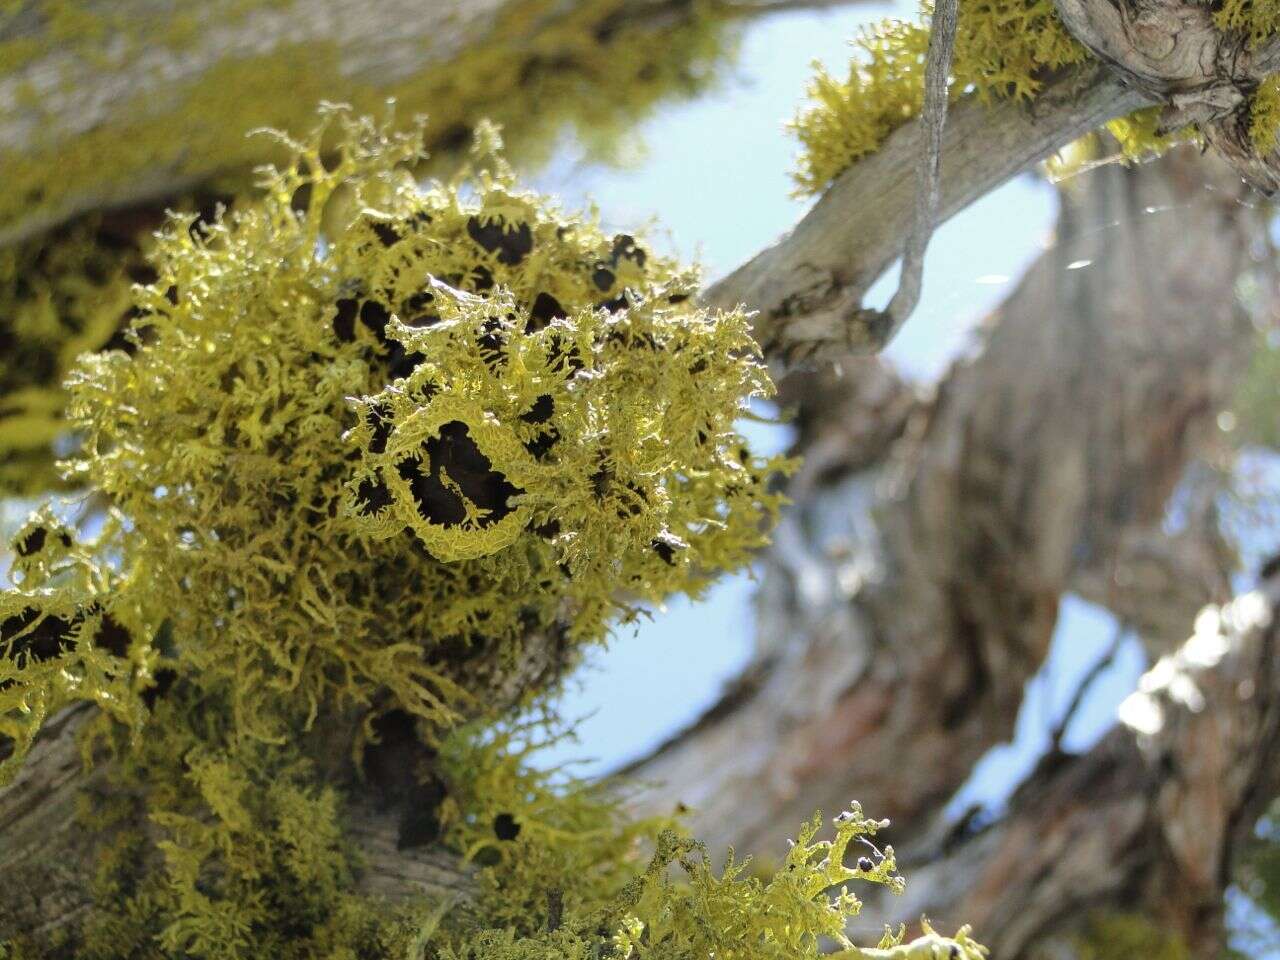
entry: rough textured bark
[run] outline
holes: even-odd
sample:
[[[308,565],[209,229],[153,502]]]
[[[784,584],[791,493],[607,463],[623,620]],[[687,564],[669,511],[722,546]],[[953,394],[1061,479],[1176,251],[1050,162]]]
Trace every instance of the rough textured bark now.
[[[985,831],[907,847],[904,858],[912,879],[901,902],[880,904],[907,921],[919,915],[961,915],[987,933],[986,942],[998,957],[1068,957],[1076,955],[1092,911],[1139,913],[1163,932],[1177,934],[1195,957],[1216,956],[1222,941],[1223,893],[1235,862],[1280,782],[1280,578],[1272,577],[1223,608],[1207,607],[1190,638],[1176,652],[1161,659],[1121,709],[1122,724],[1085,755],[1048,757],[1018,792],[1003,819]]]
[[[1201,511],[1177,537],[1161,532],[1166,506],[1189,461],[1213,441],[1213,419],[1230,396],[1251,335],[1231,292],[1250,262],[1258,223],[1240,202],[1242,186],[1224,165],[1181,150],[1158,164],[1130,169],[1114,165],[1068,182],[1057,245],[1037,262],[984,331],[981,355],[958,362],[930,400],[917,397],[875,360],[845,367],[843,380],[794,374],[783,390],[801,403],[801,446],[809,456],[793,494],[798,502],[775,539],[758,602],[758,649],[753,662],[710,714],[628,772],[661,785],[654,802],[685,801],[695,809],[694,830],[717,844],[770,856],[777,832],[818,807],[837,810],[852,797],[894,821],[893,843],[938,836],[941,811],[987,749],[1009,737],[1026,682],[1044,661],[1062,594],[1077,589],[1144,627],[1153,650],[1167,649],[1187,632],[1200,605],[1227,599],[1230,553]],[[934,916],[987,917],[999,957],[1026,956],[1033,940],[1068,921],[1051,894],[1062,883],[1051,855],[1017,876],[993,866],[982,892],[969,891],[987,847],[923,884],[936,895],[904,901],[904,917],[926,903]],[[1133,871],[1125,899],[1160,916],[1177,908],[1177,883],[1137,886]],[[1198,943],[1219,902],[1226,875],[1215,867],[1196,900],[1208,913],[1186,919],[1182,928]],[[1119,803],[1146,810],[1142,764],[1113,778]],[[1044,798],[1022,821],[1025,839],[1054,828],[1063,811]],[[1230,753],[1231,775],[1247,779],[1267,771],[1265,755]],[[1083,858],[1109,850],[1102,821]],[[1177,226],[1145,212],[1178,209]],[[1150,844],[1162,843],[1159,831],[1130,835]],[[908,856],[909,879],[923,858]],[[1093,828],[1079,821],[1082,845]]]

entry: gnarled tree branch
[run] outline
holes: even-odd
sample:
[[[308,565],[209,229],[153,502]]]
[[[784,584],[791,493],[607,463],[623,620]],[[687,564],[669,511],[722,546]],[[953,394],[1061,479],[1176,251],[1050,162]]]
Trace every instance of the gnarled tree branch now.
[[[885,338],[866,323],[862,302],[869,287],[900,253],[915,209],[915,183],[902,172],[913,168],[921,149],[921,126],[916,120],[896,130],[879,149],[841,175],[790,233],[709,288],[704,298],[711,305],[729,307],[742,303],[759,312],[755,333],[767,351],[783,360],[873,352]],[[1098,63],[1062,71],[1030,105],[1003,100],[986,106],[971,96],[951,107],[941,146],[941,195],[936,217],[943,222],[983,195],[1088,132],[1151,101],[1141,93],[1122,84]]]

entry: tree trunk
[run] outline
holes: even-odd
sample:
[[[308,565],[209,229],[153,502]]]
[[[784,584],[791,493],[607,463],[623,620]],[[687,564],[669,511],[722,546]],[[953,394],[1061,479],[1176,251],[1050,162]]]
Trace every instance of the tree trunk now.
[[[795,373],[783,384],[783,395],[799,402],[800,448],[808,458],[790,493],[796,501],[768,553],[758,602],[757,651],[750,666],[702,720],[626,772],[660,785],[651,802],[693,806],[693,830],[717,846],[776,857],[776,834],[817,807],[837,811],[851,798],[895,822],[889,839],[902,849],[911,894],[889,909],[973,920],[1001,958],[1029,956],[1038,942],[1079,922],[1079,907],[1112,901],[1164,918],[1184,904],[1177,881],[1143,883],[1133,864],[1168,863],[1170,836],[1203,815],[1193,912],[1176,927],[1198,946],[1216,930],[1230,852],[1244,820],[1244,788],[1208,803],[1154,810],[1153,782],[1174,797],[1185,784],[1167,771],[1152,779],[1149,751],[1121,729],[1089,756],[1043,769],[1001,826],[944,857],[942,810],[988,749],[1010,737],[1026,683],[1044,661],[1063,594],[1075,589],[1139,627],[1153,655],[1165,654],[1185,636],[1202,604],[1227,600],[1231,554],[1203,509],[1175,536],[1161,529],[1169,499],[1191,461],[1217,445],[1215,418],[1230,400],[1253,334],[1233,295],[1237,280],[1250,266],[1261,223],[1244,202],[1243,187],[1223,164],[1185,150],[1134,169],[1112,165],[1066,182],[1057,244],[1037,262],[985,328],[981,356],[958,361],[929,400],[917,396],[877,360],[844,366],[844,375]],[[1213,699],[1211,709],[1167,723],[1164,749],[1182,770],[1202,743],[1179,740],[1204,718],[1246,738],[1272,722],[1266,702],[1277,687],[1268,654],[1274,635],[1251,632],[1207,686],[1250,681],[1260,700]],[[1254,784],[1276,764],[1269,743],[1214,752],[1214,781]],[[1075,846],[1071,857],[1042,853],[1014,866],[1016,843],[1035,845],[1061,828]],[[1095,805],[1078,787],[1104,779],[1121,824],[1087,819]],[[1056,894],[1092,868],[1097,881],[1076,901]]]
[[[485,116],[503,123],[524,152],[548,154],[566,122],[627,129],[658,99],[699,89],[732,45],[725,28],[736,17],[768,14],[770,6],[739,0],[412,0],[294,0],[259,2],[224,0],[186,6],[166,0],[93,0],[64,15],[35,0],[20,0],[11,12],[0,12],[0,166],[6,185],[0,200],[0,245],[28,238],[89,210],[165,202],[228,173],[243,177],[250,167],[276,158],[267,140],[246,135],[265,126],[300,133],[314,126],[318,101],[347,102],[363,113],[382,114],[391,97],[403,122],[419,112],[429,115],[428,149],[465,147],[471,125]]]

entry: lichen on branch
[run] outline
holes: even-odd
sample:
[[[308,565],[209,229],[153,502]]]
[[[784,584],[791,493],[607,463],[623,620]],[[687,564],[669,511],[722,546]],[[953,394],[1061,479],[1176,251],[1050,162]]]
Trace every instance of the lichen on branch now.
[[[1241,62],[1241,74],[1230,76],[1236,68],[1201,66],[1204,76],[1183,77],[1189,53],[1169,57],[1168,78],[1151,66],[1163,62],[1156,47],[1162,42],[1174,48],[1179,17],[1194,19],[1196,9],[1166,11],[1167,23],[1132,24],[1132,36],[1112,37],[1106,42],[1134,45],[1133,60],[1155,72],[1142,86],[1158,104],[1112,120],[1106,126],[1128,160],[1162,152],[1172,145],[1210,135],[1213,124],[1224,122],[1234,109],[1221,88],[1235,86],[1234,99],[1240,102],[1238,121],[1256,161],[1273,151],[1280,123],[1275,78],[1257,73],[1270,60],[1235,56],[1244,47],[1252,56],[1265,41],[1275,38],[1280,21],[1275,5],[1238,0],[1201,15],[1195,26],[1212,37],[1200,59],[1209,65],[1213,46],[1221,48],[1215,56],[1224,63]],[[919,114],[923,96],[924,56],[928,43],[931,6],[925,1],[917,23],[887,20],[862,32],[853,42],[856,52],[843,79],[817,64],[806,101],[791,125],[801,147],[794,175],[797,195],[818,194],[849,167],[881,146],[887,136]],[[1086,36],[1075,37],[1050,0],[960,0],[950,86],[951,98],[1034,100],[1044,83],[1065,67],[1095,59]]]
[[[802,147],[794,174],[798,195],[816,194],[861,157],[875,151],[891,132],[919,114],[923,100],[925,54],[928,46],[931,5],[925,2],[918,23],[888,20],[866,29],[852,41],[856,54],[843,81],[816,63],[806,102],[790,125]],[[1058,20],[1050,0],[960,0],[950,88],[952,99],[971,93],[985,100],[995,98],[1031,99],[1040,88],[1044,71],[1084,61],[1089,53],[1071,38]]]
[[[733,861],[719,873],[673,818],[630,819],[615,788],[536,771],[527,755],[555,726],[549,713],[521,721],[519,708],[546,702],[559,672],[647,601],[698,590],[763,546],[782,500],[771,480],[789,461],[755,456],[734,423],[749,402],[773,389],[742,312],[710,312],[694,302],[697,278],[629,234],[605,235],[592,216],[569,215],[515,184],[492,128],[482,125],[471,167],[451,183],[422,188],[414,176],[423,138],[328,107],[323,125],[300,142],[275,133],[291,161],[263,172],[260,193],[208,218],[174,215],[146,254],[149,274],[133,287],[126,348],[84,355],[70,376],[70,417],[82,440],[65,473],[105,505],[92,538],[47,507],[17,531],[13,589],[0,593],[0,775],[17,771],[47,716],[78,700],[100,707],[82,742],[85,761],[104,769],[83,795],[77,826],[93,839],[92,901],[70,926],[12,936],[6,949],[24,958],[437,958],[441,960],[814,959],[829,939],[852,957],[982,957],[966,932],[859,951],[843,931],[862,905],[846,885],[863,880],[901,889],[892,850],[870,840],[883,825],[852,807],[823,841],[815,817],[771,877]],[[388,773],[374,761],[395,728],[413,745],[395,776],[410,803],[400,843],[441,846],[477,872],[461,900],[408,889],[393,903],[361,887],[367,865],[349,823]],[[521,673],[544,647],[560,659],[550,674]]]
[[[254,165],[287,158],[270,141],[245,139],[254,127],[304,128],[319,100],[342,100],[371,113],[392,97],[409,110],[429,112],[432,123],[425,146],[443,154],[448,146],[466,145],[473,124],[488,116],[508,127],[508,141],[523,160],[549,157],[567,130],[597,155],[614,155],[633,135],[637,122],[659,102],[701,91],[733,54],[736,33],[728,11],[715,2],[660,3],[655,13],[620,0],[509,0],[480,7],[491,10],[453,41],[448,34],[468,23],[466,4],[435,0],[430,11],[420,11],[383,54],[341,24],[360,15],[360,5],[331,4],[332,26],[308,20],[288,30],[289,18],[315,15],[282,0],[217,0],[194,7],[177,6],[159,17],[144,4],[97,6],[76,0],[21,0],[0,6],[0,76],[11,96],[0,118],[12,135],[0,138],[0,167],[5,173],[5,189],[0,196],[0,238],[26,224],[56,222],[89,209],[171,197],[193,186],[239,192]],[[89,81],[121,91],[86,124],[79,122]],[[396,4],[367,14],[372,24],[395,14]]]

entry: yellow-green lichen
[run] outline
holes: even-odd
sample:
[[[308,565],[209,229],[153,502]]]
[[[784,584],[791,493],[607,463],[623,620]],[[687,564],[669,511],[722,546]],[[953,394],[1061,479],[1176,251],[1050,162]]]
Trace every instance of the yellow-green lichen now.
[[[568,801],[576,819],[563,821],[564,809],[552,792],[522,781],[515,766],[499,778],[483,776],[466,798],[495,798],[475,807],[477,822],[464,833],[500,835],[481,849],[497,848],[476,899],[445,917],[432,943],[442,960],[586,960],[603,956],[659,960],[701,960],[711,956],[735,960],[816,960],[834,945],[841,960],[906,960],[936,956],[980,960],[986,952],[962,929],[954,939],[940,937],[925,925],[925,935],[910,945],[887,933],[878,948],[861,948],[847,939],[847,924],[863,907],[848,885],[853,881],[880,883],[899,893],[902,888],[891,847],[881,851],[869,840],[885,823],[865,818],[856,804],[833,821],[835,837],[821,841],[819,816],[803,826],[776,872],[761,878],[731,856],[722,871],[713,871],[704,847],[672,828],[649,834],[655,848],[645,867],[636,862],[639,851],[624,842],[628,836],[600,819],[610,803],[575,797]],[[603,857],[592,857],[589,841],[598,837]],[[503,823],[506,808],[520,813]],[[860,857],[850,847],[864,842]]]
[[[12,575],[18,586],[0,591],[0,745],[9,747],[0,763],[0,779],[24,757],[45,719],[70,702],[89,701],[100,707],[100,721],[111,719],[137,729],[145,720],[140,692],[150,685],[153,656],[145,641],[151,636],[145,615],[136,603],[114,591],[115,574],[96,554],[96,545],[78,545],[69,527],[46,508],[31,516],[13,539],[14,561]],[[112,538],[117,523],[110,519],[103,540]]]
[[[843,885],[861,879],[900,888],[891,848],[850,858],[850,847],[881,828],[855,808],[838,818],[830,842],[808,823],[776,874],[760,878],[733,861],[721,872],[665,818],[630,821],[615,790],[529,769],[527,754],[551,720],[502,721],[515,696],[503,692],[541,641],[566,662],[642,600],[695,590],[760,547],[781,499],[768,486],[780,463],[754,457],[733,427],[745,401],[770,387],[742,313],[708,313],[691,300],[697,280],[629,235],[610,236],[517,187],[485,127],[475,173],[423,191],[413,177],[422,130],[396,135],[337,111],[322,158],[324,132],[285,146],[289,165],[264,174],[262,194],[199,226],[175,216],[148,255],[154,278],[134,288],[129,347],[84,356],[70,378],[72,420],[84,438],[68,472],[112,508],[92,540],[46,509],[14,538],[16,587],[1,594],[0,727],[13,771],[46,713],[77,699],[102,707],[84,742],[86,758],[112,762],[86,791],[79,822],[96,843],[91,905],[71,927],[9,945],[26,957],[89,960],[303,958],[486,960],[705,960],[816,960],[828,940],[845,960],[983,957],[966,932],[859,949],[843,932],[862,905]],[[347,827],[373,777],[392,719],[401,724],[417,759],[398,773],[420,821],[414,843],[438,843],[480,872],[463,894],[384,902],[363,884],[372,868]],[[464,715],[484,721],[448,732]]]
[[[1223,0],[1222,4],[1214,4],[1213,19],[1218,28],[1225,31],[1236,31],[1245,35],[1250,46],[1255,46],[1275,34],[1280,23],[1280,4],[1272,0]]]
[[[866,30],[853,41],[858,50],[844,81],[835,78],[819,65],[809,89],[809,99],[791,125],[802,147],[794,177],[799,195],[819,192],[846,168],[878,148],[889,133],[918,114],[923,100],[924,59],[927,52],[931,6],[924,4],[920,24],[887,21]],[[1045,71],[1086,60],[1088,52],[1069,35],[1057,18],[1050,0],[960,0],[950,88],[952,98],[971,93],[985,100],[996,98],[1028,99],[1038,92]]]
[[[1136,160],[1163,153],[1174,146],[1194,140],[1198,136],[1193,128],[1187,127],[1162,133],[1161,124],[1163,108],[1154,106],[1140,109],[1129,115],[1109,121],[1106,125],[1106,130],[1119,146],[1121,155],[1125,160]]]
[[[136,288],[131,350],[87,355],[72,375],[72,415],[85,440],[69,474],[116,505],[123,520],[97,550],[112,553],[111,602],[129,606],[134,636],[149,636],[164,622],[180,640],[180,669],[210,685],[227,684],[241,734],[277,741],[323,708],[401,709],[441,727],[476,711],[522,666],[526,636],[560,637],[562,664],[642,601],[701,589],[717,572],[739,565],[760,545],[781,497],[768,491],[769,476],[783,464],[753,457],[732,424],[747,399],[771,389],[742,313],[710,314],[692,305],[696,279],[626,235],[611,237],[518,188],[501,165],[466,182],[421,192],[409,171],[419,155],[420,130],[391,138],[343,116],[347,139],[325,168],[318,133],[282,172],[269,174],[263,199],[198,230],[178,217],[150,254],[155,282]],[[17,661],[5,661],[15,710],[48,681]],[[9,597],[15,617],[28,598]],[[30,717],[4,717],[29,731]]]
[[[815,74],[807,90],[808,101],[791,126],[804,149],[794,174],[798,194],[816,194],[845,169],[876,149],[894,129],[915,117],[923,103],[923,66],[928,44],[927,27],[891,19],[866,29],[853,41],[859,53],[850,66],[847,78],[842,80],[828,72],[820,63],[815,63]]]
[[[132,742],[117,737],[113,767],[105,790],[86,795],[79,824],[97,838],[92,907],[74,932],[74,948],[63,953],[79,960],[113,960],[187,957],[208,960],[335,958],[420,958],[413,949],[433,927],[436,908],[417,897],[394,905],[360,893],[356,885],[361,863],[358,849],[345,834],[342,799],[334,783],[323,783],[302,744],[270,745],[236,736],[232,708],[218,692],[180,681],[152,704],[148,737]]]
[[[1266,155],[1276,150],[1280,139],[1280,75],[1272,75],[1261,82],[1251,98],[1249,110],[1250,136],[1254,147],[1260,155]]]
[[[50,147],[0,155],[6,187],[0,197],[0,231],[24,218],[56,213],[86,190],[98,197],[129,196],[140,172],[162,167],[175,182],[195,179],[213,191],[193,201],[201,208],[214,196],[250,189],[247,172],[254,164],[288,159],[276,142],[244,134],[258,127],[292,128],[307,123],[319,101],[341,99],[367,110],[379,109],[387,96],[398,97],[403,108],[427,110],[433,120],[424,142],[446,162],[482,115],[504,122],[509,151],[531,164],[550,155],[566,125],[598,155],[621,155],[638,120],[660,100],[704,88],[732,50],[732,29],[716,4],[692,2],[671,21],[630,20],[619,0],[583,0],[568,12],[545,0],[514,0],[503,8],[490,34],[463,48],[454,58],[387,86],[362,84],[345,75],[337,46],[319,42],[281,47],[264,57],[233,58],[214,65],[198,82],[166,95],[174,109],[157,114],[150,95],[119,114],[130,119],[102,126]],[[9,249],[0,248],[0,494],[36,494],[58,485],[52,448],[66,443],[61,381],[78,352],[101,347],[120,329],[119,306],[129,302],[128,282],[164,206],[186,210],[192,200],[167,198],[141,215],[93,215]],[[128,49],[187,45],[198,25],[195,13],[180,13],[163,26],[111,20],[61,42],[63,52],[86,55],[99,45],[90,35],[107,31],[126,38]],[[38,42],[15,26],[20,20],[70,22],[78,8],[72,0],[21,2],[0,16],[16,37],[0,44],[0,59],[12,72],[21,68],[15,44]],[[202,13],[231,23],[270,0],[224,0],[225,14]]]
[[[63,414],[66,398],[60,384],[80,352],[104,347],[125,323],[131,303],[130,278],[149,279],[133,229],[125,233],[95,216],[24,244],[0,248],[0,496],[41,493],[58,484],[52,446],[67,432]]]
[[[1146,960],[1189,960],[1192,955],[1185,942],[1177,933],[1163,928],[1141,914],[1114,912],[1090,915],[1085,931],[1077,938],[1078,956],[1083,960],[1128,960],[1135,957],[1142,957]]]

